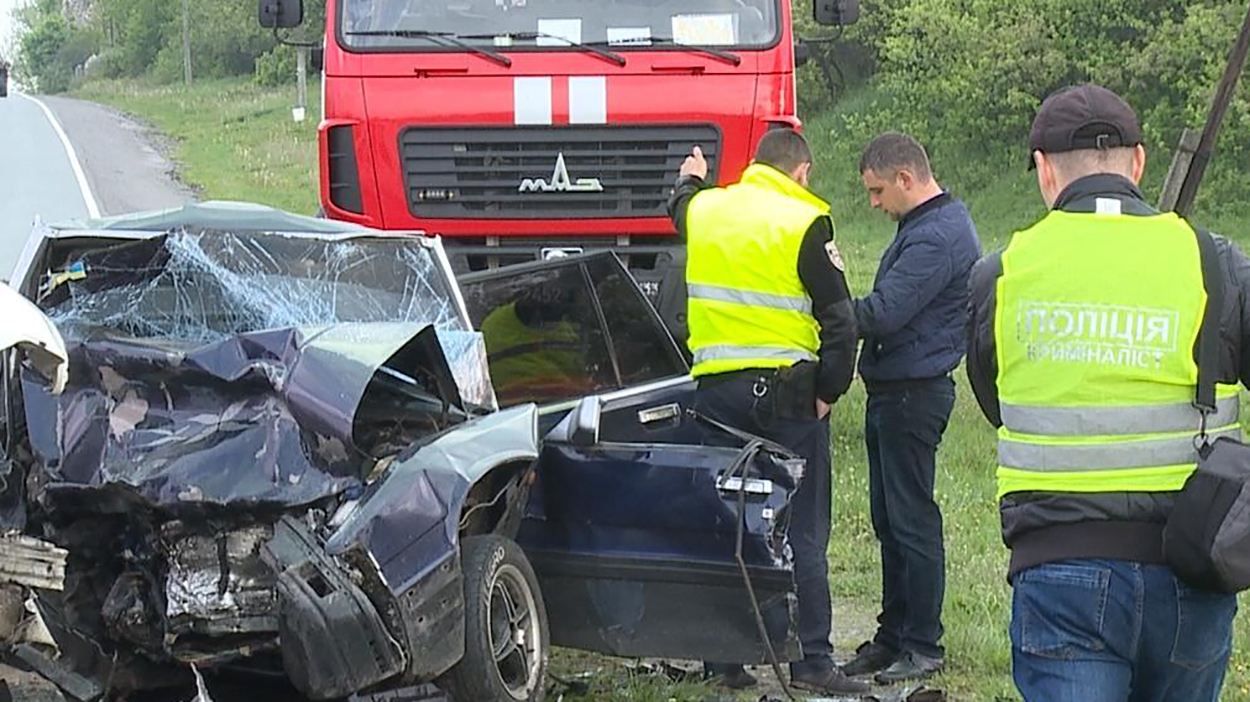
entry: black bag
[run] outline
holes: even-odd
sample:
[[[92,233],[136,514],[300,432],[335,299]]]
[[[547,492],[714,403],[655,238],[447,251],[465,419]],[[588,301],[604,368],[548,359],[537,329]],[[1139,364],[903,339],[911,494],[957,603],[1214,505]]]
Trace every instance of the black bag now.
[[[1208,441],[1205,418],[1216,411],[1216,376],[1219,357],[1219,320],[1223,307],[1224,282],[1210,235],[1196,229],[1208,301],[1199,335],[1198,376],[1195,405],[1202,414],[1202,427],[1198,436],[1199,456],[1198,466],[1177,496],[1163,534],[1164,557],[1171,568],[1182,580],[1194,587],[1224,593],[1236,593],[1250,588],[1250,446],[1226,437]]]

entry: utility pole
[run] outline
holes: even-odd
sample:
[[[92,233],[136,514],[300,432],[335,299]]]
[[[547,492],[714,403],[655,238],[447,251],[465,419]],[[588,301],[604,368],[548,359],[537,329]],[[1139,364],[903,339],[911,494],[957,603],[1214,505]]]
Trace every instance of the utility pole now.
[[[1181,188],[1185,178],[1189,172],[1199,143],[1200,134],[1196,129],[1185,128],[1182,133],[1180,141],[1166,175],[1158,206],[1161,212],[1175,211]]]
[[[1217,86],[1207,120],[1188,170],[1180,187],[1175,206],[1175,212],[1183,216],[1189,215],[1195,199],[1198,187],[1210,159],[1221,125],[1244,65],[1250,46],[1250,10],[1248,10],[1242,26],[1231,52],[1223,75]]]
[[[189,0],[183,0],[182,5],[182,40],[184,71],[184,78],[185,84],[189,87],[192,82],[191,48],[190,39]]]

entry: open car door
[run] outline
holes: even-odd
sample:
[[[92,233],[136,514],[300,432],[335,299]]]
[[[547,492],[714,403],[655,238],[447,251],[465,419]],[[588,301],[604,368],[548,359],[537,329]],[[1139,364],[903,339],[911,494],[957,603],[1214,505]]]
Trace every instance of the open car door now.
[[[537,476],[518,538],[538,574],[549,617],[552,644],[624,656],[657,656],[766,663],[773,653],[782,661],[797,655],[792,561],[785,535],[789,501],[803,463],[780,447],[709,423],[692,412],[694,385],[685,362],[662,322],[615,255],[602,253],[472,274],[460,279],[471,319],[485,337],[492,377],[501,406],[529,401],[540,403],[544,438]]]

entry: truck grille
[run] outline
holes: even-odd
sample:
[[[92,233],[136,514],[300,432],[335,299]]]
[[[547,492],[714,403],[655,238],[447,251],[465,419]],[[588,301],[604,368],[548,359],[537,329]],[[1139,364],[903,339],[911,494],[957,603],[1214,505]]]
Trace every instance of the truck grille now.
[[[713,125],[669,126],[454,128],[411,128],[400,134],[400,153],[410,212],[415,216],[429,218],[593,218],[665,216],[666,202],[681,162],[695,144],[700,145],[714,169],[720,143],[719,131]]]

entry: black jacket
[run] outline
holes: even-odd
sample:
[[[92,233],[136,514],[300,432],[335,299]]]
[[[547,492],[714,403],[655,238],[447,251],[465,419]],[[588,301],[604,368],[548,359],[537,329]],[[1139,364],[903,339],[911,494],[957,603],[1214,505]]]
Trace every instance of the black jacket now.
[[[825,245],[833,240],[833,225],[828,215],[815,219],[805,234],[796,264],[798,274],[813,303],[813,315],[820,325],[819,371],[817,377],[817,396],[831,404],[848,389],[853,376],[857,336],[853,307],[844,274],[832,261]],[[693,176],[679,177],[669,202],[669,212],[682,239],[686,238],[686,213],[691,199],[699,190],[710,186],[701,179]]]
[[[1003,540],[1012,549],[1011,574],[1044,562],[1073,558],[1110,558],[1162,564],[1161,531],[1174,501],[1171,493],[1127,493],[1072,496],[1061,493],[1012,493],[1000,500]],[[993,327],[997,279],[1002,275],[1001,252],[985,256],[973,269],[970,282],[967,375],[983,414],[996,428],[1002,424],[998,395],[996,353]],[[1220,326],[1222,346],[1218,382],[1250,384],[1250,259],[1231,241],[1213,234],[1226,288]],[[1130,180],[1114,175],[1093,175],[1074,182],[1057,197],[1054,208],[1070,212],[1094,212],[1096,198],[1119,199],[1123,214],[1141,216],[1157,214]]]

